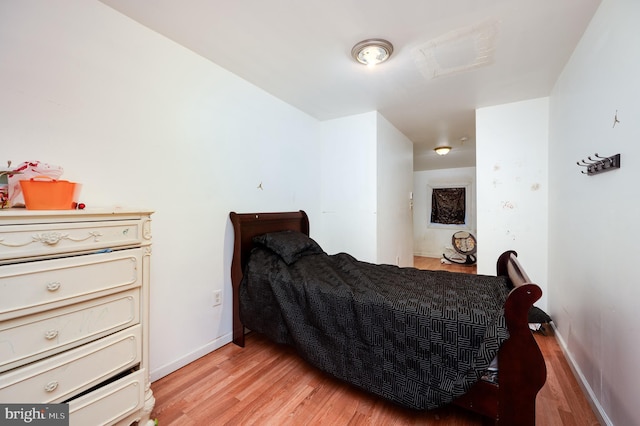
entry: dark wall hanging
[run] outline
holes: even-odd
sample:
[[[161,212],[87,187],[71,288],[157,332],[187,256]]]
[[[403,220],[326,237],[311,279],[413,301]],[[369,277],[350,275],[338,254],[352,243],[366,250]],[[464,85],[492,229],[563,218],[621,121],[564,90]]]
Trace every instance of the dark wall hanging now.
[[[466,188],[433,188],[432,192],[431,223],[446,224],[464,224],[466,215]]]

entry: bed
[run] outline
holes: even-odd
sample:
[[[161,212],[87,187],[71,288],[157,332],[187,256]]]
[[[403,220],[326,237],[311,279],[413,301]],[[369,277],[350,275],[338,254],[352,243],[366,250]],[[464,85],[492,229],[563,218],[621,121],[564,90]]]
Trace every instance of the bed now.
[[[539,287],[531,282],[513,251],[507,251],[497,259],[497,276],[462,274],[440,271],[427,271],[361,262],[344,253],[329,256],[309,237],[309,220],[304,211],[275,213],[229,213],[235,237],[231,271],[233,294],[233,343],[243,347],[246,329],[264,334],[274,341],[294,346],[302,358],[329,374],[398,404],[420,410],[453,404],[478,413],[497,425],[535,425],[535,398],[546,379],[545,362],[528,326],[528,311],[542,293]]]

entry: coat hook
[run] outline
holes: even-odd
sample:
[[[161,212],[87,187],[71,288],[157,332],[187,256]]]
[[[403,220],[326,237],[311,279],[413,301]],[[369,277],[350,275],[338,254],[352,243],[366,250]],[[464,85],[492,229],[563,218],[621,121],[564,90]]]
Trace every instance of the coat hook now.
[[[620,168],[620,153],[609,157],[605,157],[601,156],[596,152],[593,159],[590,155],[586,158],[589,160],[582,159],[575,164],[582,167],[586,167],[586,171],[581,171],[582,174],[593,175],[606,171],[615,169]]]
[[[608,157],[603,157],[598,155],[600,154],[596,153],[595,152],[595,156],[601,160],[599,161],[601,161],[605,162],[607,166],[612,164],[613,162],[612,158]]]
[[[590,157],[586,157],[590,160],[589,162],[584,159],[579,160],[583,163],[578,165],[585,166],[591,166],[597,163],[598,162],[594,162]]]

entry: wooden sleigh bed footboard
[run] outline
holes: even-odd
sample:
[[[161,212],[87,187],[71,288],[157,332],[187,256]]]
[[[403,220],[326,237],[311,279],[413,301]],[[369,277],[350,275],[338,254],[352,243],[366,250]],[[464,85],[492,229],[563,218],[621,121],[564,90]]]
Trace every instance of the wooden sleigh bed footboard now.
[[[535,425],[535,407],[536,395],[546,381],[546,366],[541,352],[528,326],[528,313],[533,303],[541,297],[542,292],[538,285],[532,283],[517,259],[517,252],[508,250],[497,259],[497,275],[507,275],[514,287],[509,295],[505,304],[505,315],[510,338],[501,345],[498,355],[499,375],[499,385],[483,381],[477,382],[466,394],[454,401],[455,404],[495,420],[495,425]]]
[[[507,251],[497,259],[497,276],[507,276],[513,287],[504,305],[505,316],[509,337],[500,347],[498,354],[499,373],[497,383],[480,380],[473,385],[467,393],[453,401],[453,404],[480,414],[497,425],[535,426],[535,405],[536,395],[546,381],[546,366],[539,348],[528,326],[528,312],[533,303],[541,297],[541,289],[531,282],[518,260],[516,251]],[[277,213],[229,213],[234,231],[234,249],[231,268],[231,274],[233,290],[233,342],[240,346],[244,346],[245,327],[240,318],[240,309],[239,290],[244,270],[253,246],[253,237],[268,233],[286,230],[299,231],[309,236],[309,223],[307,215],[302,211]]]

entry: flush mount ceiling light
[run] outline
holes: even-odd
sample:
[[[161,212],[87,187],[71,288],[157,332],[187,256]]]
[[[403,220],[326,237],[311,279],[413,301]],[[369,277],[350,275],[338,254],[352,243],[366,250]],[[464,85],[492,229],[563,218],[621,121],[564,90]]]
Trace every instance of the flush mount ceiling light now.
[[[434,149],[434,150],[437,154],[443,156],[447,154],[451,151],[452,148],[449,146],[439,146]]]
[[[367,39],[356,44],[352,49],[352,56],[358,62],[368,66],[373,66],[381,63],[389,59],[393,51],[393,47],[391,43],[382,39]]]

